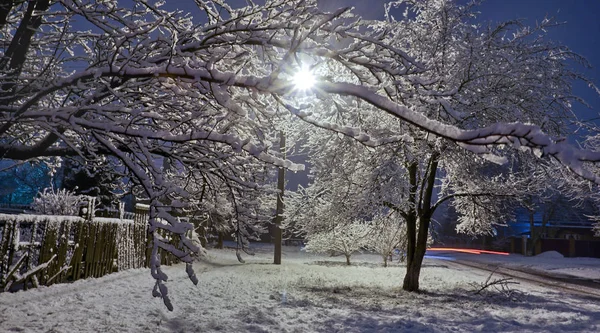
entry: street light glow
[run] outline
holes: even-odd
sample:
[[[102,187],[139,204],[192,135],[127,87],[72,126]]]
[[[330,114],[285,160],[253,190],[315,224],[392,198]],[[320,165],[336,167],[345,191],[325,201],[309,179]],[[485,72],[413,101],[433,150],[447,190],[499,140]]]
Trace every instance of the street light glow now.
[[[315,77],[310,69],[304,66],[294,75],[292,82],[297,90],[305,91],[310,89],[315,85],[316,81]]]

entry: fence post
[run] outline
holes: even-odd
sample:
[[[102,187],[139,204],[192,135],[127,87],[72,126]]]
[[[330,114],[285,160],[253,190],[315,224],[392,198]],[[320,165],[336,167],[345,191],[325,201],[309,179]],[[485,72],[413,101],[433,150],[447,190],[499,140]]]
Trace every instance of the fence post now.
[[[149,235],[148,228],[149,206],[142,204],[135,204],[135,215],[134,220],[138,231],[139,239],[140,243],[136,245],[136,251],[139,255],[140,261],[140,266],[149,267],[150,258],[151,254],[151,235]]]

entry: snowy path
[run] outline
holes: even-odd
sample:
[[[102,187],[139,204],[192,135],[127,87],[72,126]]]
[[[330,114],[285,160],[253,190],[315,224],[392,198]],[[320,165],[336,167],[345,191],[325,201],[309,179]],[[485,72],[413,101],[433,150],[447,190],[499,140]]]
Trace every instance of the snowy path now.
[[[485,270],[490,274],[515,279],[519,281],[526,281],[555,290],[560,290],[569,293],[593,297],[600,301],[600,284],[595,281],[586,279],[568,274],[558,274],[553,271],[534,270],[527,267],[519,267],[512,266],[509,268],[505,265],[499,265],[467,260],[459,260],[455,261],[448,261],[449,265],[455,265],[466,266],[470,268]]]
[[[168,313],[160,300],[151,297],[152,280],[147,270],[134,270],[105,277],[12,294],[0,293],[0,332],[416,332],[570,332],[587,332],[600,331],[600,305],[583,298],[565,294],[524,283],[513,287],[520,291],[518,303],[496,295],[473,295],[471,283],[484,281],[488,273],[468,269],[457,270],[437,260],[428,262],[422,273],[421,286],[426,292],[420,294],[406,293],[398,289],[404,272],[403,266],[381,267],[377,256],[361,255],[353,257],[355,265],[347,267],[340,262],[344,259],[312,256],[287,247],[282,266],[271,265],[272,256],[269,249],[265,249],[255,257],[247,257],[247,264],[237,264],[234,253],[228,250],[210,251],[208,260],[195,266],[201,284],[195,286],[188,280],[182,265],[166,268],[171,280],[167,283],[176,310]]]
[[[514,269],[522,269],[552,275],[567,275],[576,278],[595,280],[600,281],[600,258],[588,258],[584,257],[570,258],[566,258],[556,251],[550,251],[534,256],[525,256],[517,254],[511,254],[507,256],[486,254],[477,255],[461,253],[437,252],[436,255],[451,259],[455,259],[473,262],[477,262],[497,266],[506,267]]]

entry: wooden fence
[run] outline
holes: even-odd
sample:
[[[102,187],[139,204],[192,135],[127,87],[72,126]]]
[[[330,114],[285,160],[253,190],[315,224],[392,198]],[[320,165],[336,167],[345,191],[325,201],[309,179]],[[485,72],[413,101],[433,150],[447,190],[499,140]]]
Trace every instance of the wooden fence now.
[[[148,225],[149,209],[147,205],[137,204],[133,214],[115,210],[100,213],[103,217],[86,217],[15,214],[0,214],[0,291],[15,290],[71,281],[91,277],[100,277],[113,272],[136,268],[149,267],[152,248],[152,239],[148,234]],[[159,248],[160,265],[170,265],[181,261],[175,255]],[[157,233],[169,243],[178,248],[180,240],[178,235],[174,235],[163,229],[158,229]]]
[[[110,218],[93,218],[89,220],[80,217],[64,216],[16,215],[0,214],[0,290],[22,289],[92,277],[99,277],[117,271],[146,266],[147,224],[140,221]]]

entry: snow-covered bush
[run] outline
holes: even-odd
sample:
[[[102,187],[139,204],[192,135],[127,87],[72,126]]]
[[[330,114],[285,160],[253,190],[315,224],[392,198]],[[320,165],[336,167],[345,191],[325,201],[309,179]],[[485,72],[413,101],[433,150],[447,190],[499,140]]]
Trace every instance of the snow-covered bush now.
[[[322,253],[344,254],[346,258],[346,264],[350,266],[350,258],[353,253],[366,246],[368,241],[369,226],[362,222],[357,221],[347,225],[336,225],[332,230],[321,232],[308,236],[305,251],[309,252]]]
[[[384,262],[384,267],[387,267],[388,260],[392,255],[395,249],[406,250],[407,237],[406,232],[406,226],[403,220],[394,214],[379,214],[374,217],[372,221],[372,231],[369,235],[369,239],[367,247],[368,249],[381,255]]]
[[[83,197],[65,189],[56,190],[53,188],[47,188],[42,192],[38,192],[38,197],[34,198],[32,205],[32,208],[36,213],[46,215],[54,215],[77,216],[79,212],[80,207],[83,202]]]

